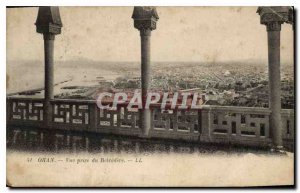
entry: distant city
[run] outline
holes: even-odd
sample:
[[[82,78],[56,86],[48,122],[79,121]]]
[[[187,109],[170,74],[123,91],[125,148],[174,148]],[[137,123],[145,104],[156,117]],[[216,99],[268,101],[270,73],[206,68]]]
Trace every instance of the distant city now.
[[[236,106],[257,107],[268,107],[268,69],[267,64],[255,63],[240,63],[236,62],[228,63],[219,63],[171,62],[164,62],[156,63],[154,62],[151,67],[152,73],[151,89],[156,91],[181,92],[189,92],[193,93],[197,92],[202,98],[203,104],[208,105]],[[94,99],[99,92],[117,92],[121,91],[130,92],[140,88],[140,65],[137,63],[99,62],[89,61],[85,64],[81,64],[73,61],[74,62],[65,62],[55,65],[62,72],[56,84],[55,94],[55,98],[69,98]],[[293,65],[283,64],[281,75],[282,101],[282,108],[287,109],[294,109],[294,72]],[[15,93],[18,96],[29,96],[43,94],[43,88],[33,89]],[[42,66],[42,64],[29,65],[33,67],[36,65]]]

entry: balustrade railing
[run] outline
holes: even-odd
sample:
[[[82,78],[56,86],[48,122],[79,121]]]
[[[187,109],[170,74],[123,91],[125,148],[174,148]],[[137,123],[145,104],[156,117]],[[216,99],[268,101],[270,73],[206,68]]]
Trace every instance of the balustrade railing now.
[[[270,136],[269,119],[270,112],[269,109],[248,107],[233,107],[213,106],[209,106],[203,108],[208,120],[206,127],[210,129],[206,133],[210,141],[219,142],[241,143],[246,144],[253,143],[258,145],[267,144],[271,142]]]
[[[256,145],[263,146],[271,144],[272,140],[272,134],[269,122],[270,110],[265,108],[221,106],[202,106],[201,109],[172,109],[163,110],[156,106],[151,108],[152,109],[150,137],[156,138],[181,139],[191,141]],[[125,105],[120,105],[115,109],[99,109],[95,101],[89,100],[59,99],[51,100],[52,112],[50,116],[52,120],[50,127],[56,129],[85,131],[89,132],[108,133],[122,135],[139,136],[140,132],[139,123],[139,113],[138,109],[128,110]],[[49,129],[49,125],[44,125],[43,99],[15,98],[7,98],[7,122],[8,126],[32,126]],[[285,109],[282,112],[283,140],[293,144],[294,137],[294,111]]]

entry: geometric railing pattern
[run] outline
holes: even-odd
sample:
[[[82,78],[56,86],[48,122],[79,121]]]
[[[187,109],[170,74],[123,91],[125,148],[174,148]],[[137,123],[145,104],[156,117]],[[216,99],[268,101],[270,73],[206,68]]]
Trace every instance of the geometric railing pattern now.
[[[173,110],[162,110],[158,107],[151,108],[151,122],[150,137],[173,139],[183,139],[189,141],[197,141],[221,143],[246,144],[263,146],[271,143],[271,129],[269,125],[270,110],[265,108],[243,107],[221,106],[202,106],[202,109],[188,110],[177,109]],[[83,131],[137,136],[141,133],[139,127],[139,113],[137,109],[129,110],[124,106],[119,106],[114,110],[99,109],[94,101],[88,100],[60,99],[55,99],[51,101],[52,109],[52,127],[56,129],[78,130]],[[10,125],[46,127],[43,123],[43,99],[13,98],[7,98],[7,124]],[[294,111],[285,109],[282,112],[283,140],[292,143],[294,138]]]
[[[15,99],[10,99],[10,101],[9,106],[7,106],[11,111],[12,119],[28,120],[39,121],[43,121],[43,100],[39,100],[31,99],[32,100],[25,99],[21,100],[19,99],[13,100]]]
[[[259,142],[263,141],[264,142],[270,142],[269,115],[270,113],[268,109],[250,108],[238,108],[234,107],[232,108],[224,107],[226,108],[220,107],[210,107],[211,113],[211,120],[210,125],[211,131],[210,135],[216,140],[237,140],[241,141],[246,140],[250,140]]]
[[[88,120],[89,120],[88,104],[75,104],[64,102],[66,103],[55,103],[54,101],[53,106],[53,121],[56,122],[75,124],[89,124]]]

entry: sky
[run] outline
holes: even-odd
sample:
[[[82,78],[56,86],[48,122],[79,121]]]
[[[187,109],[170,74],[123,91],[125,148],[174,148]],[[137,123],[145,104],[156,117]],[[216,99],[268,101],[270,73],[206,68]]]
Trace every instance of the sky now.
[[[260,24],[260,19],[256,11],[258,7],[157,7],[159,18],[156,30],[152,31],[151,40],[151,61],[173,61],[212,62],[243,61],[255,61],[267,62],[267,36],[266,27]],[[97,61],[140,61],[140,38],[138,30],[133,27],[132,13],[134,7],[60,7],[61,18],[63,23],[62,34],[56,36],[55,43],[55,60],[66,61],[70,60],[87,59]],[[36,33],[35,22],[37,16],[38,8],[29,8],[7,9],[7,61],[22,60],[43,60],[43,38],[41,34]],[[283,24],[281,32],[281,62],[293,64],[293,33],[291,25]]]

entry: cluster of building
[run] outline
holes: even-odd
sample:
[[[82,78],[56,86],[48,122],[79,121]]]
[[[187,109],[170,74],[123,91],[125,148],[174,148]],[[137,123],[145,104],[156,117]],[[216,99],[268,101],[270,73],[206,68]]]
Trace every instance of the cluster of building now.
[[[165,67],[153,68],[153,75],[151,83],[151,89],[172,92],[183,92],[188,91],[195,92],[202,97],[204,104],[213,105],[239,106],[258,107],[268,107],[268,95],[269,95],[267,66],[254,64],[242,66],[241,68],[236,68],[236,65],[232,65],[228,64],[224,66],[220,65],[210,66],[212,65],[193,65],[193,64],[182,67],[178,66],[174,67],[170,64]],[[287,68],[283,70],[282,81],[282,108],[290,109],[294,108],[294,81],[292,68]],[[141,79],[138,77],[125,78],[121,78],[115,81],[115,88],[132,89],[140,89]]]

